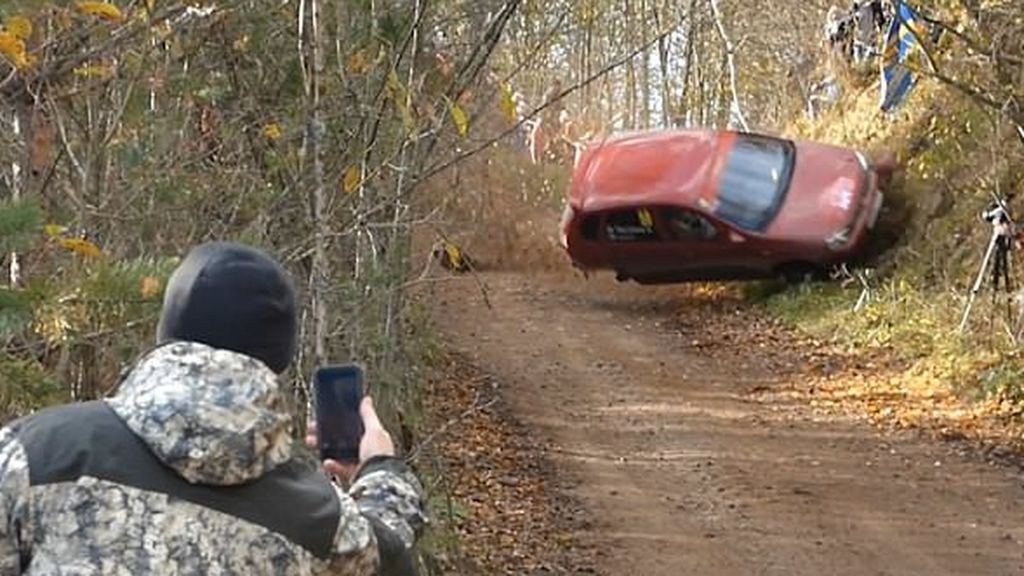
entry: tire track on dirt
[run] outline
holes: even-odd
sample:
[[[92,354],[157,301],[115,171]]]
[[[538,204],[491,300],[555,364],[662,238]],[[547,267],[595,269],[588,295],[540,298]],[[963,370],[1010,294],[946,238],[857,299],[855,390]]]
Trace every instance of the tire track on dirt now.
[[[473,282],[453,283],[435,298],[435,322],[449,343],[494,377],[514,416],[546,439],[547,454],[570,493],[585,504],[594,522],[576,536],[599,555],[599,572],[606,574],[713,574],[818,575],[1019,574],[1024,572],[1024,529],[1020,525],[1022,489],[1019,474],[959,455],[949,446],[917,440],[882,437],[863,425],[808,417],[801,408],[749,390],[772,390],[793,375],[760,371],[772,349],[751,349],[749,359],[688,348],[688,334],[671,329],[669,320],[678,304],[669,291],[614,284],[601,278],[585,281],[498,273],[485,275],[493,310],[484,306]],[[737,320],[714,312],[704,321],[724,325]]]

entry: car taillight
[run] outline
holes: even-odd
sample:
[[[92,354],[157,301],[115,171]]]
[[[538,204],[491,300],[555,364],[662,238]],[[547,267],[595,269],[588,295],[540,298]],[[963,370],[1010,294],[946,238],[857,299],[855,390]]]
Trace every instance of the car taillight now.
[[[567,239],[569,231],[569,227],[575,214],[575,211],[571,205],[567,203],[564,208],[559,225],[559,242],[564,249],[568,249],[567,243]]]

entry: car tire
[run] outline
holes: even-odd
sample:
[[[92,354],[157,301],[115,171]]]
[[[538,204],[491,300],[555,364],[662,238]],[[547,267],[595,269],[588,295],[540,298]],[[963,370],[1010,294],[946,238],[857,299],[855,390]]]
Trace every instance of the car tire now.
[[[822,269],[818,266],[808,262],[791,262],[778,266],[777,272],[787,284],[795,285],[822,279],[823,274]]]

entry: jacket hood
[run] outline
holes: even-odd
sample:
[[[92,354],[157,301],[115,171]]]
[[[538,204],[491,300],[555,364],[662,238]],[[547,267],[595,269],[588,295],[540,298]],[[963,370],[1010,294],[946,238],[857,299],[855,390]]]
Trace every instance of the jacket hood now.
[[[292,282],[283,267],[267,254],[250,246],[227,242],[213,242],[194,247],[171,276],[166,287],[161,316],[157,329],[157,342],[183,341],[204,343],[215,348],[235,351],[259,359],[275,372],[281,373],[288,367],[295,351],[297,334],[296,299]]]
[[[292,423],[285,395],[280,391],[275,373],[260,361],[245,355],[192,342],[174,342],[157,348],[142,359],[122,382],[118,393],[106,401],[132,431],[143,440],[161,461],[192,484],[233,485],[252,480],[290,459],[292,446]]]

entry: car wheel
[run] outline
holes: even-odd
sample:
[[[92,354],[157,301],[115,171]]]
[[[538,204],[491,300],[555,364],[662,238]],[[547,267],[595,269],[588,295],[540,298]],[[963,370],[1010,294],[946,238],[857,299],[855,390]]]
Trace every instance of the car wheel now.
[[[778,272],[787,284],[799,284],[820,279],[822,276],[822,270],[820,267],[808,262],[793,262],[778,266]]]

